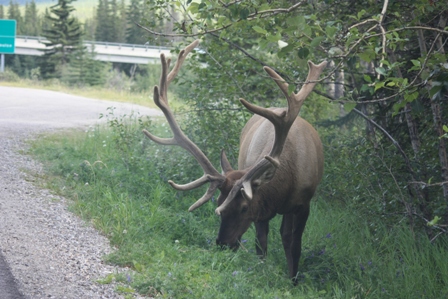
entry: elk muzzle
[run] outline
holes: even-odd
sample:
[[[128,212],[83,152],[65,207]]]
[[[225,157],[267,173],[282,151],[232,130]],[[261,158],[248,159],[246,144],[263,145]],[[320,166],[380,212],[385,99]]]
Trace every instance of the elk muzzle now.
[[[219,237],[216,240],[216,244],[222,249],[230,249],[234,251],[237,251],[239,247],[241,238],[238,238],[238,240],[236,242],[230,243],[220,240]]]

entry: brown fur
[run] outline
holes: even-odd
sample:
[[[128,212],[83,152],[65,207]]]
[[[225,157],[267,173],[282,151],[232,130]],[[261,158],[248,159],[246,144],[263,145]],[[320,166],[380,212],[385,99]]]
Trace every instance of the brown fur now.
[[[281,229],[282,241],[288,265],[290,277],[295,281],[301,250],[301,239],[309,213],[310,201],[322,177],[323,169],[323,158],[322,145],[317,133],[309,123],[297,116],[304,101],[314,87],[319,76],[325,67],[327,62],[323,62],[318,65],[308,62],[309,70],[306,82],[298,93],[291,93],[287,83],[272,69],[265,66],[264,69],[279,87],[288,101],[288,109],[280,108],[262,108],[241,99],[241,103],[255,114],[244,127],[240,139],[240,152],[238,162],[238,171],[233,169],[222,151],[221,164],[224,174],[219,173],[204,154],[182,131],[177,123],[168,103],[168,86],[177,75],[186,57],[198,44],[200,40],[196,40],[182,50],[172,70],[168,72],[170,61],[161,53],[162,72],[159,86],[154,86],[154,102],[163,112],[169,124],[174,136],[170,138],[160,138],[145,130],[144,134],[153,141],[165,145],[178,145],[191,153],[204,170],[203,177],[181,186],[169,180],[172,187],[183,191],[195,189],[209,182],[209,187],[205,194],[190,207],[188,211],[193,211],[211,199],[215,191],[219,189],[221,193],[218,199],[218,207],[215,212],[221,216],[221,224],[216,243],[236,249],[242,236],[253,222],[255,222],[257,241],[257,254],[265,256],[267,252],[267,237],[269,230],[269,220],[277,214],[283,214]]]

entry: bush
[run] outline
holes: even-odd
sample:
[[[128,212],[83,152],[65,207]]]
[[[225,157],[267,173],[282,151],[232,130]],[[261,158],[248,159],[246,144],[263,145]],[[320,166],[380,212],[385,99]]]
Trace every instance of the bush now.
[[[20,81],[20,77],[9,68],[5,68],[5,71],[2,73],[0,73],[0,81],[9,82],[18,82]]]

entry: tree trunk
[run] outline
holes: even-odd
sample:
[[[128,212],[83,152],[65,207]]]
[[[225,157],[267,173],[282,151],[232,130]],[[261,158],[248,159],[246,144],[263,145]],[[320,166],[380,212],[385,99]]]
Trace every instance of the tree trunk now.
[[[441,167],[441,173],[442,179],[444,183],[442,185],[444,198],[447,204],[446,213],[446,223],[448,223],[448,164],[446,140],[442,136],[444,135],[443,126],[443,121],[441,114],[441,108],[439,103],[432,101],[431,106],[433,114],[434,124],[437,135],[439,138],[439,156]],[[444,45],[441,36],[439,35],[436,40],[438,48],[439,53],[445,54]],[[447,21],[447,15],[445,12],[445,15],[441,15],[438,25],[439,28],[445,28]]]
[[[448,184],[444,183],[448,181],[448,167],[447,150],[444,138],[442,138],[443,133],[444,134],[442,126],[441,108],[440,105],[437,101],[437,99],[430,99],[435,131],[437,135],[439,141],[438,148],[441,171],[442,185],[443,192],[443,196],[448,205]],[[426,47],[423,31],[420,28],[417,33],[420,49],[422,57],[429,54]],[[448,224],[448,207],[447,207],[443,216],[443,222]],[[439,26],[441,24],[446,25],[446,18],[442,15],[440,18]],[[434,42],[440,44],[439,38],[437,36]],[[442,43],[442,47],[437,50],[442,52],[444,52],[443,45]],[[429,86],[427,86],[428,92],[429,97]]]
[[[448,201],[448,185],[446,182],[448,182],[448,168],[447,149],[446,145],[445,140],[442,136],[444,135],[442,119],[441,114],[441,108],[439,103],[435,101],[431,101],[431,107],[433,115],[434,125],[435,130],[439,140],[438,149],[441,168],[441,173],[442,181],[446,183],[442,184],[443,194],[446,201]]]

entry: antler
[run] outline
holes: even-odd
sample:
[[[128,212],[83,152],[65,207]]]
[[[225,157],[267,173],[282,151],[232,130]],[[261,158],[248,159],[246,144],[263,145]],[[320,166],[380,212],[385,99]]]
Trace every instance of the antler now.
[[[179,185],[170,180],[168,181],[173,188],[184,191],[197,188],[210,181],[210,185],[206,193],[189,208],[189,211],[192,211],[211,199],[214,193],[225,179],[213,166],[209,160],[205,155],[182,131],[176,121],[173,113],[169,106],[167,94],[168,86],[178,73],[187,55],[199,44],[199,40],[196,40],[180,52],[176,63],[172,70],[168,73],[169,66],[171,61],[170,59],[166,60],[165,56],[162,52],[161,56],[162,72],[159,85],[154,87],[154,102],[163,112],[168,122],[173,133],[173,138],[160,138],[151,134],[147,131],[143,130],[144,134],[153,141],[162,145],[177,145],[185,149],[191,153],[204,170],[204,175],[200,178],[194,181],[184,185]]]
[[[276,170],[280,164],[279,159],[283,149],[289,130],[297,117],[303,103],[306,98],[311,92],[317,82],[316,81],[327,64],[326,60],[318,65],[308,61],[309,71],[305,84],[298,93],[289,93],[288,88],[289,84],[285,82],[282,77],[269,67],[265,66],[264,69],[277,84],[287,100],[288,104],[288,108],[284,110],[279,114],[270,109],[265,108],[254,105],[241,98],[241,103],[249,110],[267,119],[274,125],[275,131],[275,137],[273,146],[269,154],[248,170],[248,172],[236,183],[223,203],[214,211],[219,215],[233,199],[238,191],[241,191],[245,198],[251,200],[253,196],[253,187],[257,187],[264,183],[268,182],[274,175]]]

